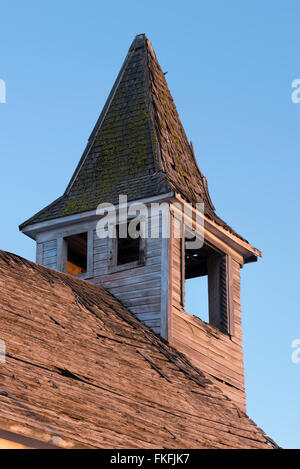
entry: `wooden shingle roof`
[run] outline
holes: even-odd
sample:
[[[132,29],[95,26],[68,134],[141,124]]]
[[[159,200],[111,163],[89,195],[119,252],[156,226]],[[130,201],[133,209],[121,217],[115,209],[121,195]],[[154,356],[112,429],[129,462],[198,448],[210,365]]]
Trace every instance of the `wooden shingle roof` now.
[[[21,229],[27,225],[95,209],[101,203],[106,202],[117,204],[119,194],[127,194],[128,202],[173,191],[180,193],[187,201],[193,203],[204,202],[205,214],[219,225],[238,236],[216,213],[208,192],[207,181],[198,167],[192,147],[189,143],[170,92],[163,72],[158,62],[150,42],[145,35],[141,34],[134,39],[123,65],[101,114],[90,137],[85,151],[63,196],[22,224]]]
[[[110,294],[90,283],[46,268],[25,260],[15,255],[0,251],[0,338],[6,342],[6,363],[0,363],[0,429],[8,431],[66,448],[271,448],[271,440],[242,412],[211,383],[204,373],[192,366],[184,356],[163,341],[135,318]]]

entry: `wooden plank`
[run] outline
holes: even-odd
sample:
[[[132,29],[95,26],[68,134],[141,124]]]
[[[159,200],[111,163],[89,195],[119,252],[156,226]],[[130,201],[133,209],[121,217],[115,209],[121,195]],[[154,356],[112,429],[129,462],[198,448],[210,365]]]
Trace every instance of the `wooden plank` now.
[[[147,283],[152,281],[161,282],[161,278],[160,271],[155,272],[149,271],[147,271],[147,272],[143,274],[139,274],[138,276],[134,275],[129,275],[126,277],[117,280],[116,282],[115,275],[112,279],[111,275],[108,279],[107,276],[105,280],[103,283],[108,289],[120,286],[131,285],[130,289],[131,288],[134,288],[135,285],[138,285],[142,283]]]
[[[36,246],[36,262],[39,264],[43,264],[43,243],[37,243]]]
[[[134,313],[137,318],[144,322],[144,321],[153,320],[158,320],[158,325],[160,325],[160,311],[154,311],[153,312],[152,307],[150,311],[148,306],[148,311],[143,313],[139,313],[135,311]]]
[[[125,291],[121,291],[117,289],[115,289],[113,294],[118,298],[122,300],[129,300],[137,298],[145,299],[145,300],[149,298],[160,298],[160,288],[155,287],[153,288],[144,288],[132,290],[132,289]]]
[[[188,338],[188,340],[194,340],[203,345],[207,344],[212,353],[219,352],[221,356],[225,353],[228,353],[232,360],[236,359],[242,362],[242,348],[238,345],[234,343],[228,335],[222,333],[210,325],[203,322],[200,318],[192,316],[192,315],[182,310],[181,311],[173,309],[174,319],[174,323],[175,327],[178,327],[178,330],[184,332]]]
[[[48,253],[47,252],[55,249],[56,251],[57,247],[57,241],[56,239],[54,240],[43,243],[43,244],[44,253]]]
[[[117,294],[117,292],[121,293],[122,292],[129,292],[133,291],[133,289],[139,290],[140,289],[144,290],[151,289],[155,288],[159,290],[161,285],[161,280],[160,278],[158,279],[153,279],[151,280],[138,283],[134,283],[134,285],[130,284],[122,284],[121,286],[114,284],[108,288],[112,294]]]
[[[132,308],[132,306],[145,305],[160,304],[160,299],[161,299],[160,295],[159,295],[148,298],[141,298],[123,299],[121,296],[120,298],[126,306],[128,306]]]

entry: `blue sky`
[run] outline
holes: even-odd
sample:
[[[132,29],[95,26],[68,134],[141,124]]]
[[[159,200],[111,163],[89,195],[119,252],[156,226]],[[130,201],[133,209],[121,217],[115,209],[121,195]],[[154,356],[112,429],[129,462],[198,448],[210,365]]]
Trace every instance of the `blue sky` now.
[[[300,76],[299,2],[293,1],[168,1],[118,1],[110,2],[87,0],[16,1],[0,2],[0,79],[5,80],[7,88],[7,104],[0,104],[1,209],[2,217],[0,248],[35,260],[35,243],[18,232],[18,224],[62,194],[73,172],[134,36],[144,32],[151,40],[167,79],[188,136],[193,141],[199,166],[208,179],[211,196],[219,215],[264,253],[264,258],[257,263],[245,266],[242,272],[242,297],[248,413],[264,431],[282,446],[300,448],[300,408],[299,404],[300,364],[293,364],[291,342],[300,336],[299,285],[299,194],[300,106],[291,102],[291,82]]]

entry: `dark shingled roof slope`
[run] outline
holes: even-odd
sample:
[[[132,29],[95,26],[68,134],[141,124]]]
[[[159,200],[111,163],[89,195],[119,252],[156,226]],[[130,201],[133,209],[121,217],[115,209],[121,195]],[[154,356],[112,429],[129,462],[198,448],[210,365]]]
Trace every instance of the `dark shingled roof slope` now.
[[[163,341],[135,318],[110,294],[90,283],[46,268],[25,260],[15,255],[0,251],[0,321],[1,339],[6,341],[6,364],[0,364],[0,429],[66,448],[268,448],[276,446],[258,427],[211,383],[204,373],[192,366],[184,356]]]
[[[206,215],[217,223],[235,234],[233,230],[217,216],[208,193],[207,181],[199,169],[192,148],[189,143],[165,78],[149,40],[142,33],[135,38],[102,112],[95,126],[79,164],[63,196],[22,224],[21,229],[26,225],[95,209],[102,202],[118,203],[118,194],[127,194],[129,201],[135,200],[168,192],[172,190],[178,192],[191,203],[204,202]]]

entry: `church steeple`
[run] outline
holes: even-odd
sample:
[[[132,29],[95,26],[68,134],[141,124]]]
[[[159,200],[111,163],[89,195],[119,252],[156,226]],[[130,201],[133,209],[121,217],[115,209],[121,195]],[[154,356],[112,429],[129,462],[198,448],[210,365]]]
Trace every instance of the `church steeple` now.
[[[19,227],[24,233],[37,241],[37,262],[51,268],[66,272],[106,288],[141,321],[188,356],[192,363],[207,372],[214,383],[241,407],[245,408],[240,298],[240,269],[245,264],[256,260],[260,253],[217,216],[208,192],[207,181],[198,167],[192,145],[188,141],[166,81],[150,42],[143,33],[134,39],[110,94],[90,137],[87,146],[64,194]],[[201,312],[197,318],[185,311],[185,282],[190,279],[200,280],[206,278],[209,321],[203,322]],[[143,203],[147,225],[144,235],[134,239],[120,234],[125,230],[127,236],[128,221],[119,204],[119,195],[126,195],[128,203]],[[116,209],[114,238],[99,236],[97,228],[97,206],[107,202]],[[197,214],[201,217],[205,245],[191,249],[187,240],[191,226],[197,226]],[[163,219],[163,213],[153,215],[150,209],[153,202],[158,203],[164,202],[170,216],[169,237],[164,237],[159,224]],[[179,218],[179,231],[177,214],[186,203],[190,204],[191,213],[189,221]],[[204,213],[200,212],[197,203],[203,203]],[[200,239],[202,235],[197,232],[195,236]],[[152,236],[154,225],[156,236]]]

